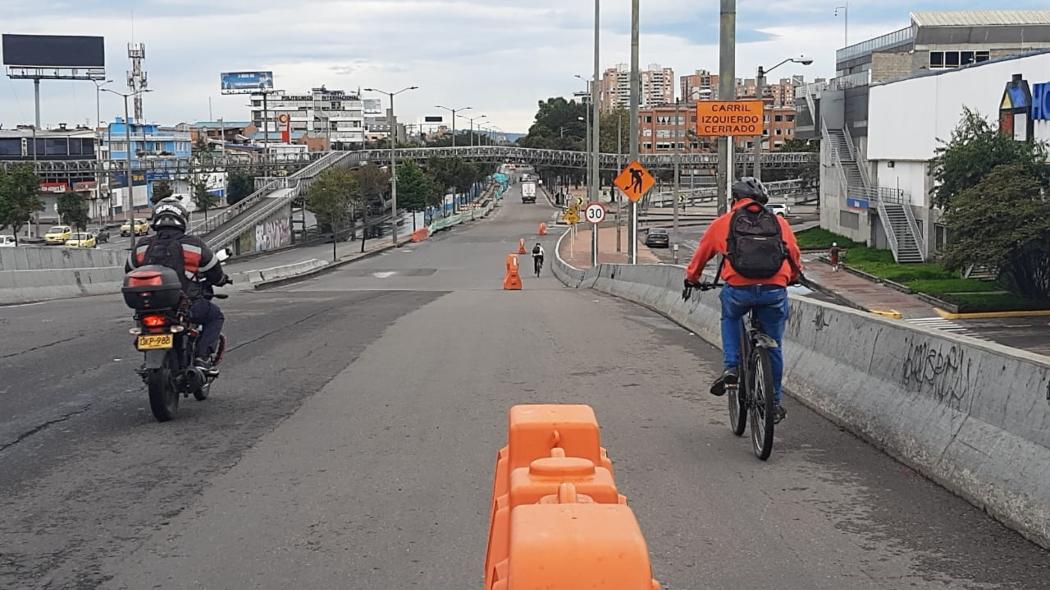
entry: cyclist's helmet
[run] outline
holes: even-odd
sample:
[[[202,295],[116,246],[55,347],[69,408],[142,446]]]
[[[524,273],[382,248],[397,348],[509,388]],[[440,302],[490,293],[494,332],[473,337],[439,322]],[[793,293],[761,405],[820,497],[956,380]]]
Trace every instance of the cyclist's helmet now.
[[[767,191],[763,184],[757,179],[753,177],[744,177],[735,182],[732,186],[732,199],[737,200],[746,198],[750,198],[764,205],[768,204],[769,196]]]
[[[169,197],[162,200],[155,205],[151,222],[151,227],[155,230],[159,230],[165,228],[172,228],[186,230],[189,213],[179,200],[173,197]]]

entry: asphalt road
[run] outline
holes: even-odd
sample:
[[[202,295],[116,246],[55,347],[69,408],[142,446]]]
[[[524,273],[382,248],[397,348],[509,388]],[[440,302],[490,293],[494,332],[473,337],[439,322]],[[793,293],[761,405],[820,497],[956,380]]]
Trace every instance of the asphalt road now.
[[[787,589],[1042,588],[1050,577],[1050,555],[950,494],[792,401],[771,461],[760,464],[726,426],[724,401],[702,393],[719,368],[719,352],[660,316],[612,297],[565,288],[548,275],[524,278],[523,292],[500,290],[505,255],[551,214],[543,205],[520,205],[514,192],[494,218],[282,288],[236,295],[225,303],[232,351],[209,401],[185,403],[174,423],[153,423],[133,367],[138,362],[127,334],[130,315],[117,298],[91,298],[0,309],[0,588],[479,588],[494,457],[505,438],[505,412],[516,402],[586,402],[596,408],[622,493],[627,495],[647,537],[656,576],[668,589],[768,587]]]

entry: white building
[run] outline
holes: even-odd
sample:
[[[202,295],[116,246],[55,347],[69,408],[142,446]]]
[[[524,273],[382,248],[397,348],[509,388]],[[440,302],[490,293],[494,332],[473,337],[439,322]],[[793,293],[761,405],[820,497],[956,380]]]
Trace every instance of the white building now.
[[[942,143],[948,140],[961,119],[964,107],[977,111],[998,126],[1001,113],[1014,120],[1014,132],[1020,137],[1030,122],[1034,139],[1050,141],[1050,50],[1020,57],[1000,59],[951,70],[941,70],[914,77],[872,86],[870,91],[867,157],[874,175],[872,181],[879,187],[897,190],[912,209],[929,254],[942,246],[948,237],[940,223],[940,211],[932,204],[930,192],[935,186],[929,163]],[[1007,86],[1017,75],[1026,82],[1036,104],[1023,107],[1019,113],[1010,113],[1010,101],[1004,102]]]
[[[288,116],[291,129],[291,138],[297,138],[307,133],[316,137],[325,137],[333,144],[347,144],[360,147],[365,142],[364,105],[359,91],[348,93],[341,90],[328,90],[323,86],[311,90],[310,94],[294,95],[280,93],[270,94],[267,98],[265,116],[263,95],[254,93],[251,97],[251,108],[252,120],[261,132],[257,137],[261,142],[268,131],[270,142],[282,142],[282,115]]]
[[[673,104],[675,96],[675,79],[673,69],[663,67],[658,64],[650,64],[647,69],[640,72],[641,84],[641,106],[646,107]],[[606,69],[600,83],[600,108],[605,112],[619,107],[628,108],[630,103],[630,67],[626,64],[619,64],[614,68]]]

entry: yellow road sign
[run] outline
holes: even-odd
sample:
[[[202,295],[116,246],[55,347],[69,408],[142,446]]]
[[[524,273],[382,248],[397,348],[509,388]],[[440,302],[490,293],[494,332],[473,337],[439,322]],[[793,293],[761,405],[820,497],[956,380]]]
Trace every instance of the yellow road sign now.
[[[633,161],[618,175],[613,184],[618,187],[631,201],[637,202],[654,186],[655,180],[649,171],[637,161]]]

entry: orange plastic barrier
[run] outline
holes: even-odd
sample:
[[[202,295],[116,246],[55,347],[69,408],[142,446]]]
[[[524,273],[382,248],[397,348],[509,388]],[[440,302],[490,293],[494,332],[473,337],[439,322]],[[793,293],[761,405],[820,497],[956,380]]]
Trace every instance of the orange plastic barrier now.
[[[428,229],[424,228],[416,231],[411,234],[411,238],[412,242],[420,242],[425,240],[429,238],[429,233]]]
[[[525,246],[525,241],[522,237],[519,241],[518,255],[519,254],[527,254],[527,252]]]
[[[538,231],[538,235],[543,236],[547,235],[547,227],[545,223],[540,223]]]
[[[582,405],[518,405],[509,411],[508,445],[498,451],[485,568],[485,590],[512,590],[516,588],[574,589],[583,588],[605,588],[659,590],[660,586],[651,576],[651,567],[644,538],[625,497],[618,493],[606,450],[600,446],[598,423],[591,407]]]
[[[522,290],[522,283],[518,269],[518,265],[517,256],[514,254],[508,254],[506,261],[506,270],[503,285],[504,290]]]

